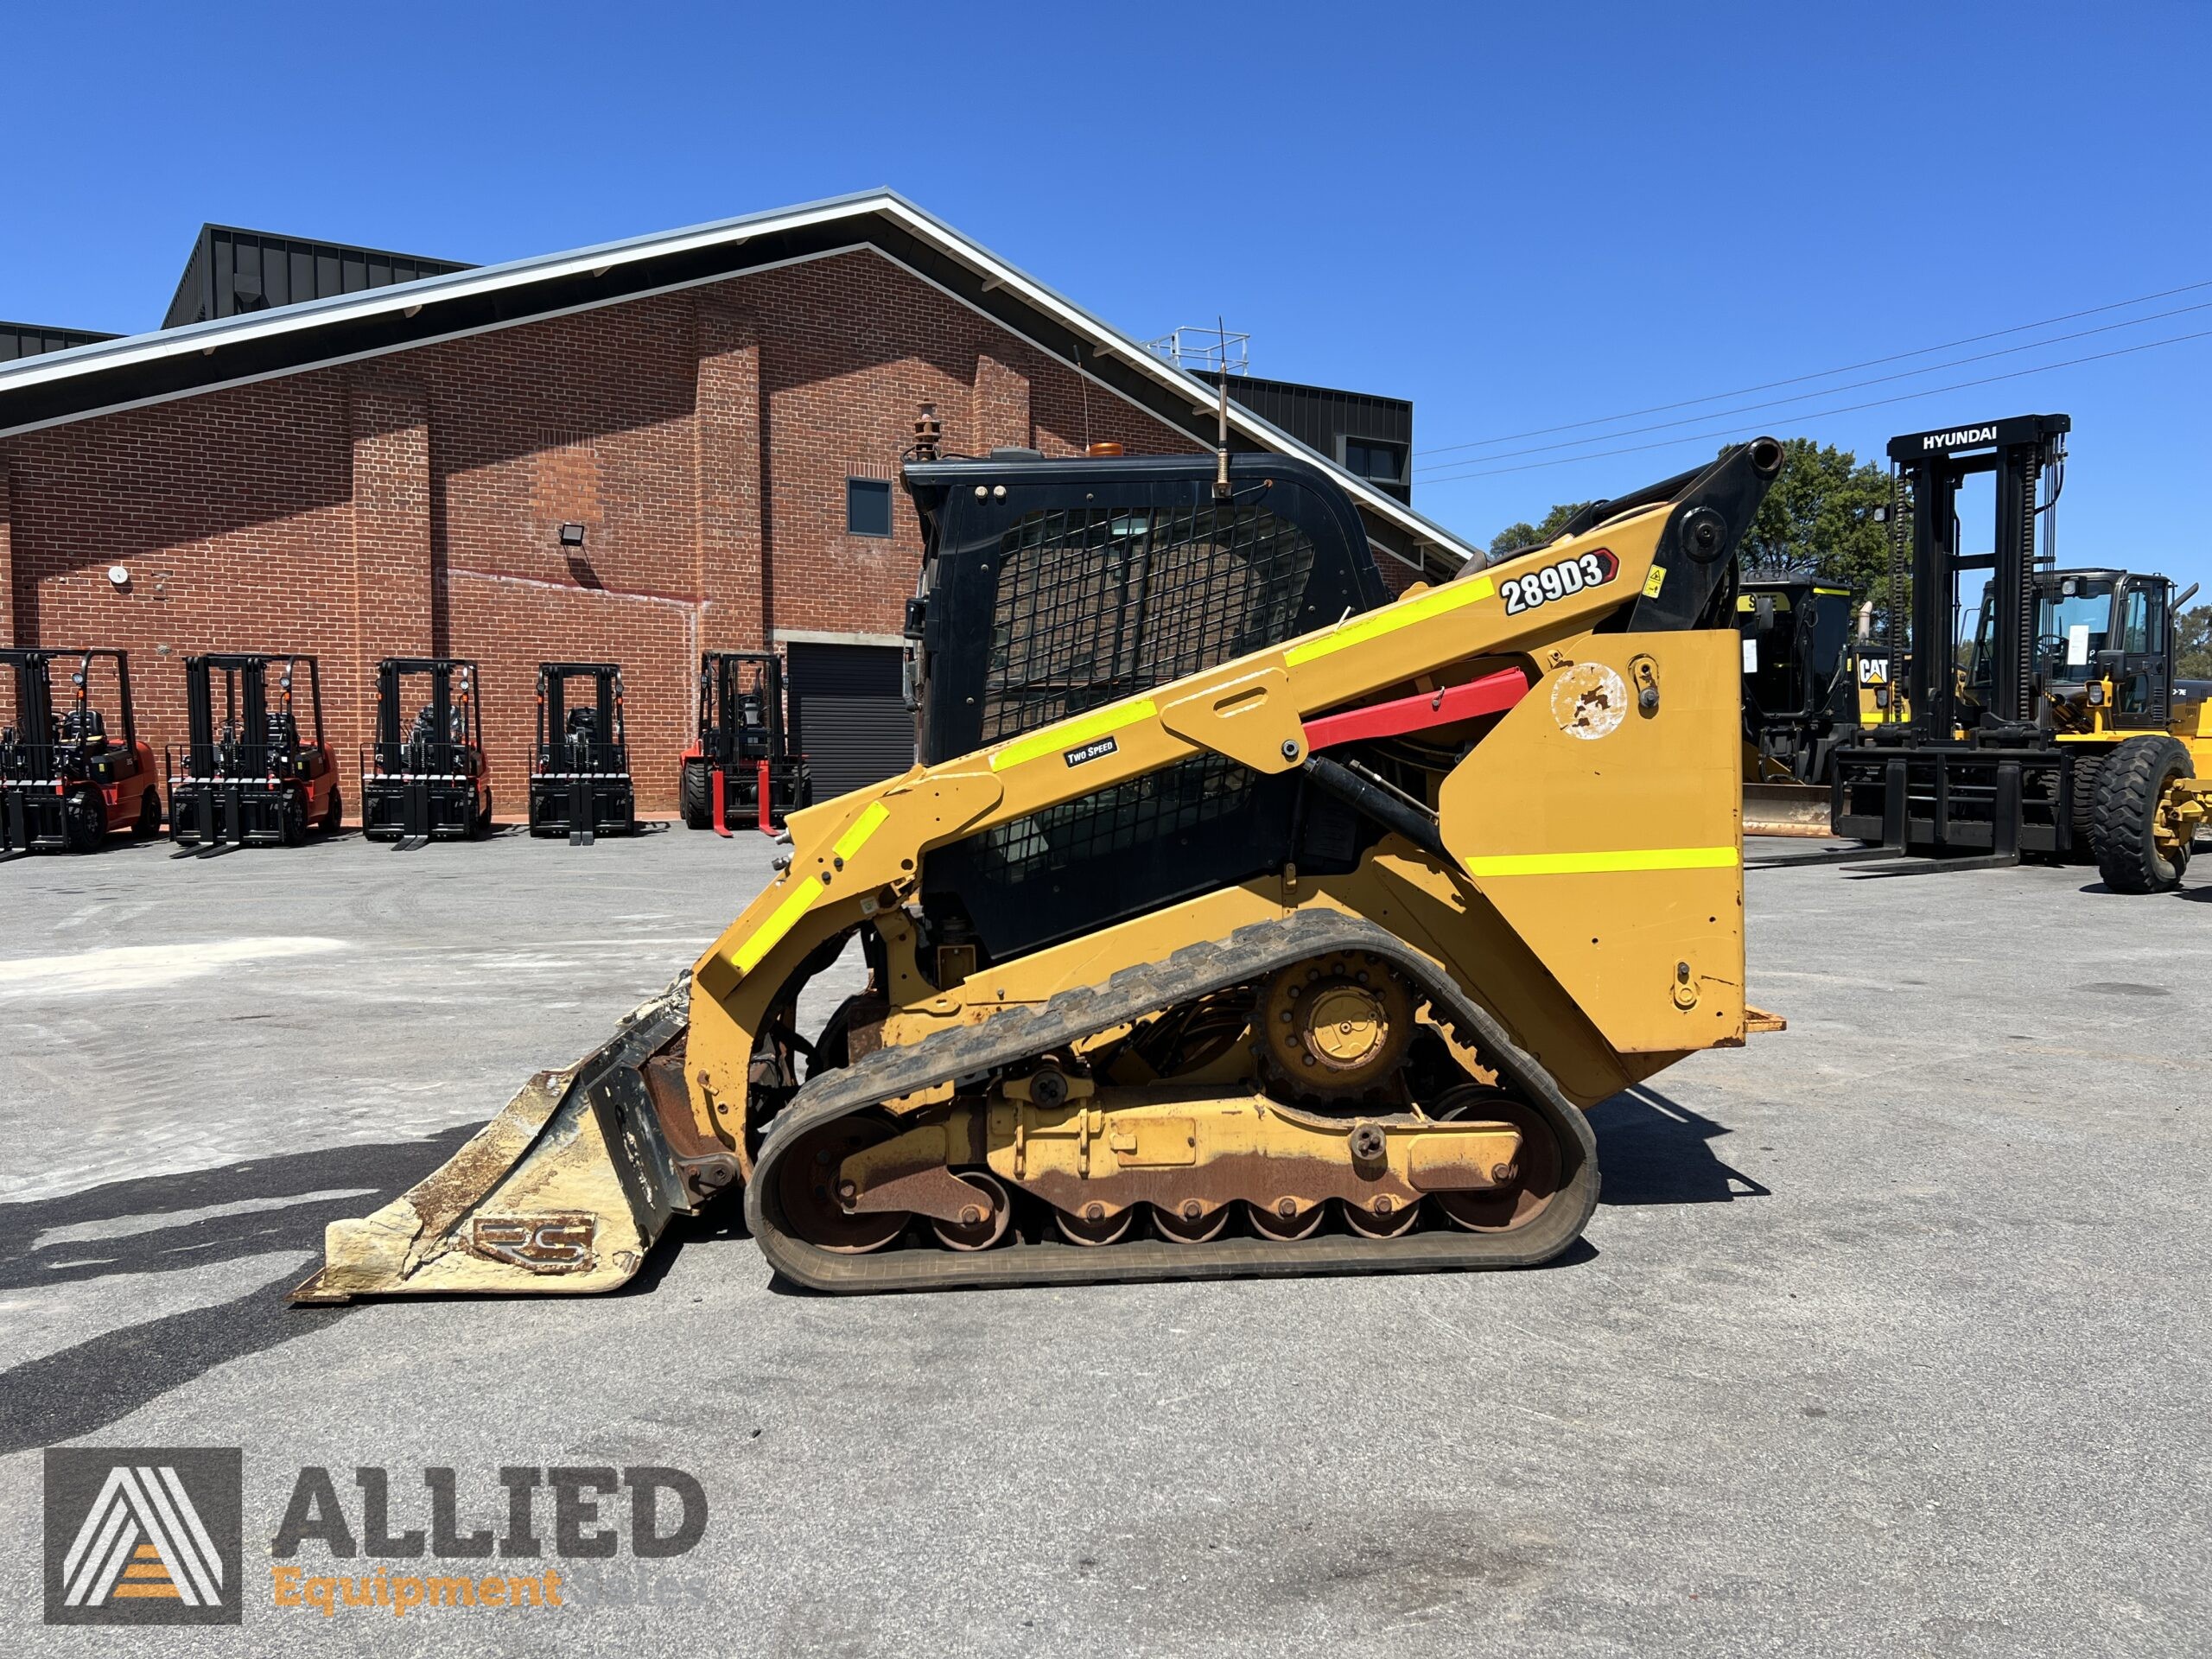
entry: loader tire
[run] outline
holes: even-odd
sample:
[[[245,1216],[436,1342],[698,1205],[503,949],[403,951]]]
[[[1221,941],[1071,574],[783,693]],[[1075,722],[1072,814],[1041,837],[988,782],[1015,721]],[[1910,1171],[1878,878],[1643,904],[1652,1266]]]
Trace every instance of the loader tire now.
[[[106,825],[104,804],[97,790],[80,789],[67,797],[65,810],[67,847],[70,853],[88,853],[99,849],[105,837]]]
[[[162,827],[162,814],[160,796],[156,789],[148,788],[142,797],[139,815],[132,829],[133,839],[140,841],[151,840],[158,836]]]
[[[2167,734],[2127,738],[2105,760],[2099,777],[2095,808],[2095,842],[2099,869],[2107,887],[2116,893],[2143,895],[2177,887],[2189,861],[2191,849],[2169,835],[2166,846],[2160,846],[2158,832],[2169,794],[2175,782],[2194,775],[2190,753],[2181,742]]]
[[[2098,812],[2101,782],[2108,756],[2101,753],[2080,755],[2073,762],[2070,820],[2072,861],[2096,862],[2101,857]]]
[[[320,828],[326,834],[334,834],[341,828],[343,817],[343,800],[340,791],[334,786],[324,816],[320,822]]]
[[[681,813],[686,826],[696,830],[711,828],[711,797],[709,769],[702,761],[685,761],[683,766],[680,791]]]
[[[282,845],[290,848],[303,846],[308,839],[308,824],[307,799],[303,791],[296,787],[285,791],[279,817],[279,841]]]

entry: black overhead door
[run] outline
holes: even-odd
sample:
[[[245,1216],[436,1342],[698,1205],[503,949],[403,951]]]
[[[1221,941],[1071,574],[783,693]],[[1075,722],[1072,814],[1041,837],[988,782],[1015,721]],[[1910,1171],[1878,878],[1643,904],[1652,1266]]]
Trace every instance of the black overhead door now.
[[[786,646],[791,745],[807,758],[815,799],[819,803],[906,771],[914,763],[914,726],[902,694],[902,652],[898,647],[792,643]]]

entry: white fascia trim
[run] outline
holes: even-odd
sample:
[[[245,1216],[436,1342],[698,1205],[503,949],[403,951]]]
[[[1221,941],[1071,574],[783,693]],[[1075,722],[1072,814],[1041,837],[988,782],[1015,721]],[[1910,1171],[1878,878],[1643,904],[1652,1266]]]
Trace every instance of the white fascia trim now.
[[[772,630],[772,642],[779,645],[798,644],[806,645],[859,645],[904,650],[911,643],[901,634],[884,632],[801,629],[778,627]]]
[[[465,298],[716,245],[741,244],[753,237],[848,218],[878,208],[889,193],[873,192],[557,254],[486,266],[286,307],[101,342],[26,359],[0,370],[0,390],[66,378],[88,367],[133,365],[334,322],[353,321],[448,300]],[[610,303],[647,296],[641,294],[613,296]],[[429,339],[408,342],[408,347],[435,342]]]

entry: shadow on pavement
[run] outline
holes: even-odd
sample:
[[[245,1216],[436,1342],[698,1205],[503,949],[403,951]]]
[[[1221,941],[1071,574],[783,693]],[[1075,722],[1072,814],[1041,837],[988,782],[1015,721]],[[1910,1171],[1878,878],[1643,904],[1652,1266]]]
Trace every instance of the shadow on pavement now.
[[[475,1130],[470,1126],[424,1140],[327,1148],[186,1173],[118,1182],[54,1199],[0,1205],[0,1289],[94,1280],[112,1274],[159,1273],[280,1250],[319,1251],[328,1221],[367,1213],[436,1167]],[[0,1455],[93,1433],[221,1364],[321,1329],[349,1309],[297,1309],[284,1300],[289,1283],[262,1287],[229,1303],[195,1308],[110,1331],[69,1348],[0,1371]],[[179,1219],[115,1236],[67,1240],[37,1248],[39,1235],[57,1229],[179,1214]],[[244,1201],[268,1206],[238,1215],[194,1217],[188,1211]],[[365,1195],[287,1203],[290,1198],[351,1188],[371,1189]]]
[[[1711,1142],[1732,1131],[1691,1111],[1654,1089],[1638,1086],[1599,1103],[1588,1113],[1599,1141],[1602,1205],[1620,1205],[1716,1203],[1770,1195],[1768,1188],[1717,1159]]]

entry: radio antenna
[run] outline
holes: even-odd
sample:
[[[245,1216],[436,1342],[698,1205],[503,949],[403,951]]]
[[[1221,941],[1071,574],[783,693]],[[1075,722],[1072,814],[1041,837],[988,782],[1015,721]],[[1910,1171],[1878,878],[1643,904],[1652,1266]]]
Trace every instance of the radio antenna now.
[[[1213,493],[1217,500],[1229,500],[1232,493],[1230,476],[1228,363],[1224,318],[1217,315],[1217,330],[1220,345],[1217,425],[1217,467]]]

